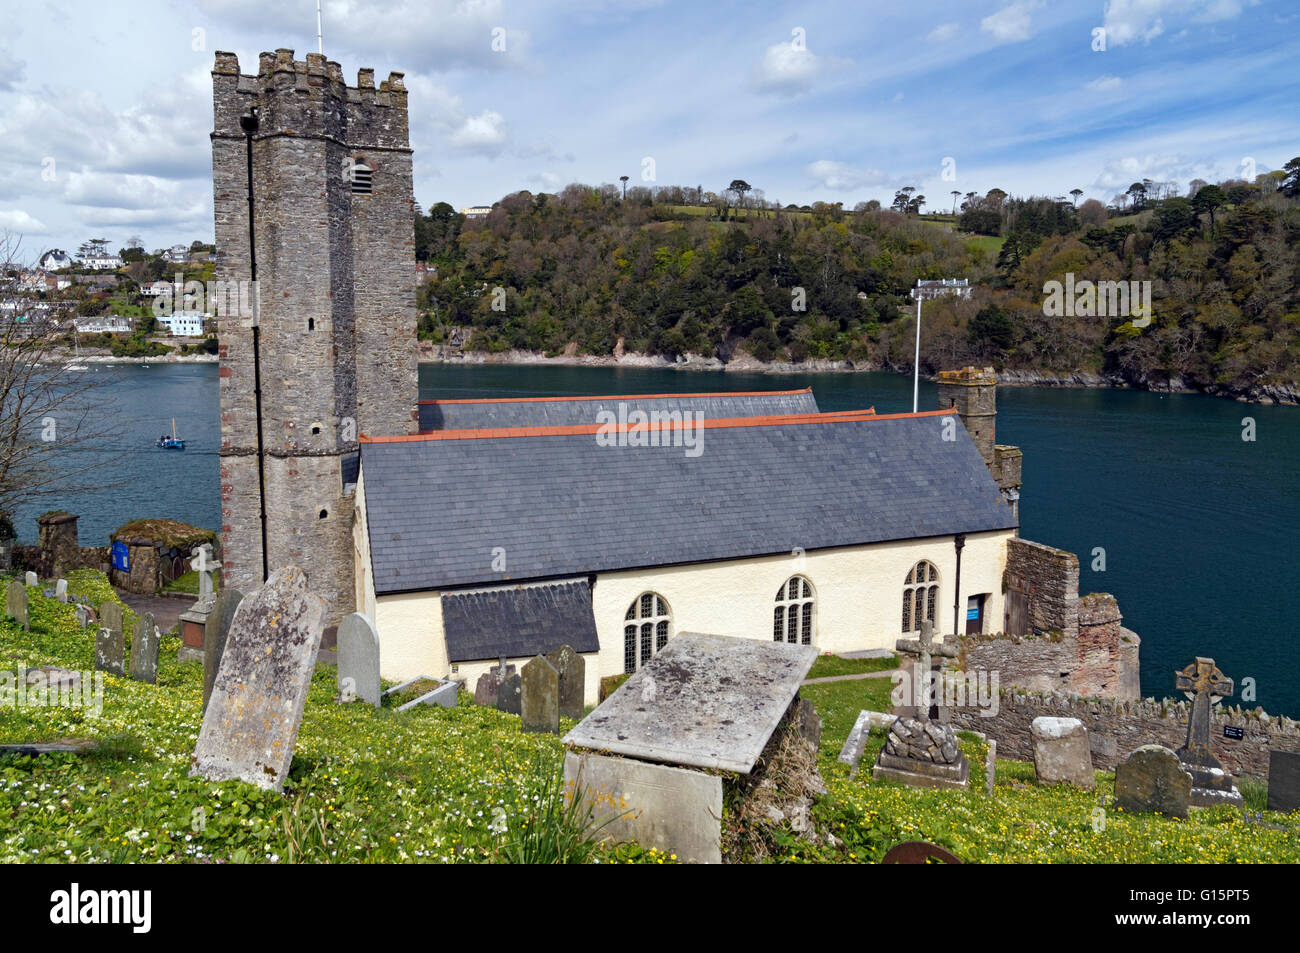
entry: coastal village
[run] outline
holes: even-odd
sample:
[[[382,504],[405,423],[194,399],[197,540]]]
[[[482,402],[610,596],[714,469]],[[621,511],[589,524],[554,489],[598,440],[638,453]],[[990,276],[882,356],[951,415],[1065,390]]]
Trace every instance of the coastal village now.
[[[1026,482],[1022,449],[997,442],[998,376],[994,366],[961,363],[937,370],[937,405],[902,413],[822,409],[811,389],[420,400],[418,372],[421,279],[414,248],[411,111],[422,108],[400,73],[360,69],[353,82],[324,54],[278,49],[250,64],[218,51],[212,67],[215,246],[171,249],[161,257],[228,288],[257,287],[208,314],[180,309],[163,326],[219,360],[221,531],[169,520],[137,519],[115,530],[106,546],[82,546],[73,512],[42,514],[36,545],[0,547],[6,580],[2,646],[18,674],[0,673],[0,814],[12,818],[0,860],[311,862],[1296,862],[1300,849],[1300,723],[1230,701],[1238,684],[1206,651],[1165,674],[1166,698],[1140,697],[1141,633],[1131,631],[1113,594],[1080,592],[1080,556],[1020,535],[1021,499],[1053,490]],[[77,259],[54,250],[18,282],[66,293],[126,264],[92,247]],[[971,292],[964,278],[919,281],[914,300],[962,302]]]

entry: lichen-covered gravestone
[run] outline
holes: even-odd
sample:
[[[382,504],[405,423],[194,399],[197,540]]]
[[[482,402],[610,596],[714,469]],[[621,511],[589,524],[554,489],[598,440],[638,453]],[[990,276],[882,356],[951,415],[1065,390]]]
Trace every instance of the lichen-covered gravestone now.
[[[191,775],[214,780],[241,780],[268,790],[281,790],[291,762],[322,635],[323,601],[307,589],[306,577],[299,567],[290,566],[277,570],[263,587],[243,600],[235,613],[191,765]]]
[[[225,589],[215,597],[215,600],[204,621],[203,644],[204,679],[203,710],[206,711],[220,667],[230,628],[236,612],[243,598],[242,592],[236,589]]]
[[[99,622],[101,626],[114,630],[120,634],[124,634],[125,628],[125,618],[123,606],[113,601],[106,601],[100,606],[99,617]]]
[[[350,702],[358,699],[367,704],[379,707],[381,698],[380,651],[378,635],[370,620],[362,613],[351,613],[343,618],[339,626],[337,636],[337,681],[340,702]]]
[[[1116,768],[1114,788],[1116,803],[1122,810],[1134,813],[1160,813],[1169,817],[1187,818],[1193,777],[1181,767],[1178,756],[1171,750],[1159,745],[1144,745],[1132,753],[1127,760]]]
[[[136,680],[152,684],[156,683],[160,641],[153,614],[145,613],[137,618],[133,635],[130,658],[131,668],[131,677]]]
[[[527,732],[559,732],[559,676],[556,669],[545,656],[538,655],[524,665],[521,675],[521,709],[522,729]]]
[[[24,630],[28,630],[28,602],[26,586],[15,580],[10,583],[6,595],[6,605],[5,612],[7,616],[13,619]]]
[[[504,681],[516,672],[514,664],[508,664],[503,656],[497,665],[490,667],[488,671],[477,680],[475,688],[475,704],[498,707],[500,689]]]
[[[521,675],[513,674],[503,680],[498,690],[496,706],[499,710],[509,714],[522,715],[522,694]]]
[[[125,673],[124,659],[125,649],[123,632],[119,629],[102,626],[97,631],[95,654],[95,668],[122,677]]]
[[[1087,731],[1081,720],[1074,718],[1040,716],[1032,720],[1031,730],[1034,746],[1034,762],[1038,783],[1045,784],[1066,782],[1086,790],[1096,789]]]
[[[585,660],[570,645],[564,645],[549,653],[546,657],[557,671],[559,678],[559,713],[561,717],[580,721],[584,714],[585,678]]]

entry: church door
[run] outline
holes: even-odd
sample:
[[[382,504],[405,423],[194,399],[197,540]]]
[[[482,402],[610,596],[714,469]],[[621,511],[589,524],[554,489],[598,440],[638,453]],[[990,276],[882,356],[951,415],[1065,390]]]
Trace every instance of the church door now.
[[[1027,618],[1028,584],[1020,577],[1010,572],[1006,573],[1004,633],[1009,636],[1027,636]]]
[[[979,594],[968,597],[965,634],[978,634],[983,632],[983,620],[987,594]]]

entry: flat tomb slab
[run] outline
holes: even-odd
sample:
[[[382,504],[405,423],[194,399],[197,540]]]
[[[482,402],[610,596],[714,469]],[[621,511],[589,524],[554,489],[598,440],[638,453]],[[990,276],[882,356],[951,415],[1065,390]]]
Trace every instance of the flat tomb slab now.
[[[600,826],[599,836],[620,841],[631,841],[677,856],[678,860],[695,863],[721,863],[722,777],[698,771],[610,756],[569,751],[564,760],[565,798],[579,793],[592,804],[592,826]]]
[[[749,774],[792,703],[818,652],[814,647],[706,634],[683,633],[672,638],[658,653],[564,738],[565,745],[664,763]]]

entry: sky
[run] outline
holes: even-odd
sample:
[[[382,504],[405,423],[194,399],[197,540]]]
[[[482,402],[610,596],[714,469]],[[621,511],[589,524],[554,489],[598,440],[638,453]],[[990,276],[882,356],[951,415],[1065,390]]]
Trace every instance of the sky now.
[[[569,182],[701,186],[717,193],[738,177],[782,203],[890,201],[899,186],[917,186],[931,210],[952,208],[951,191],[1059,196],[1075,188],[1105,202],[1138,179],[1213,181],[1276,170],[1300,151],[1300,6],[1291,0],[944,0],[777,3],[644,0],[323,0],[324,50],[353,85],[359,67],[406,73],[418,204],[486,205],[517,190],[556,191]],[[236,52],[244,73],[256,72],[258,53],[286,46],[300,59],[316,49],[316,0],[71,0],[25,6],[0,37],[0,236],[22,237],[20,261],[101,236],[116,250],[137,235],[150,250],[212,237],[210,72],[216,50]]]

